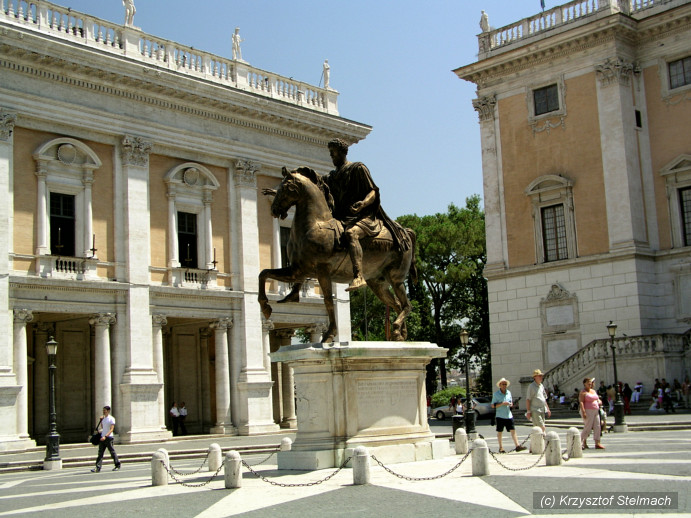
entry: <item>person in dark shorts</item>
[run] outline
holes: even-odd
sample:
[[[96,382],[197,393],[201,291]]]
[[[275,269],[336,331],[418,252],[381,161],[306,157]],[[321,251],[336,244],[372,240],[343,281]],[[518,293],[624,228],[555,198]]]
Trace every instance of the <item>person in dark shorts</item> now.
[[[505,429],[510,433],[515,445],[515,451],[522,451],[526,449],[525,447],[520,445],[516,434],[512,412],[510,410],[513,405],[511,392],[507,389],[511,382],[502,377],[497,383],[498,390],[493,394],[491,405],[495,409],[496,421],[496,428],[499,447],[499,453],[506,453],[502,444],[502,433]]]

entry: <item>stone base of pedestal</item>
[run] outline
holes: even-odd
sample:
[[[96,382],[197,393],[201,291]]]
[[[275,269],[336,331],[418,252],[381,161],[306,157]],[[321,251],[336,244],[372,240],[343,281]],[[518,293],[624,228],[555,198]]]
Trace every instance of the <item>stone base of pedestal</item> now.
[[[624,433],[628,431],[628,425],[626,424],[622,424],[624,425],[614,425],[613,428],[614,433]]]
[[[148,442],[161,442],[171,440],[173,436],[171,431],[158,429],[152,430],[139,430],[122,433],[115,437],[115,443],[130,444]]]
[[[43,470],[61,470],[62,468],[62,459],[58,459],[60,460],[47,461],[43,460]]]
[[[28,450],[36,447],[36,443],[33,439],[27,438],[17,438],[16,436],[12,438],[4,437],[6,438],[0,438],[0,452],[24,452]]]
[[[317,343],[285,346],[271,354],[272,361],[290,364],[294,371],[297,423],[297,432],[291,451],[278,452],[278,469],[313,470],[341,466],[357,446],[364,446],[382,462],[387,464],[440,458],[450,453],[448,441],[437,441],[429,429],[426,416],[425,367],[433,358],[444,357],[448,351],[428,342],[353,342],[330,345]]]
[[[269,422],[267,423],[253,423],[241,425],[237,426],[237,434],[244,436],[259,435],[263,434],[278,433],[280,432],[280,426],[273,422]]]

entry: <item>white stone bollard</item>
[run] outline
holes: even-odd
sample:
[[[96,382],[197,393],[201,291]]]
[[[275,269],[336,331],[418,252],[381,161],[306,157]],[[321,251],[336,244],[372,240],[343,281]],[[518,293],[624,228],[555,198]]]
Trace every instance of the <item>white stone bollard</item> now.
[[[473,447],[471,455],[472,459],[472,476],[484,476],[490,474],[489,467],[489,449],[485,440],[481,439],[477,439],[473,441]]]
[[[151,466],[152,486],[159,486],[168,485],[168,473],[165,467],[169,466],[167,456],[167,451],[160,449],[152,455]]]
[[[208,463],[208,470],[211,472],[215,472],[219,470],[222,464],[222,451],[220,446],[216,443],[212,443],[209,448]]]
[[[353,482],[354,485],[362,485],[370,483],[370,457],[367,449],[363,446],[359,446],[354,449],[352,460]]]
[[[226,453],[224,472],[225,488],[229,489],[234,488],[240,488],[242,484],[242,474],[241,470],[242,462],[241,457],[239,452],[233,450]]]
[[[536,426],[532,427],[530,435],[530,451],[532,454],[541,455],[544,451],[544,437],[542,429]]]
[[[170,467],[169,453],[168,452],[165,448],[160,448],[156,451],[159,452],[164,456],[166,466]]]
[[[465,429],[462,428],[458,428],[455,433],[454,437],[454,441],[455,449],[456,454],[466,454],[468,451],[468,438]]]
[[[281,440],[280,447],[280,451],[291,451],[292,447],[292,441],[289,437],[285,437]]]
[[[548,432],[546,437],[547,443],[545,451],[546,466],[561,465],[562,460],[561,453],[561,444],[559,436],[555,431]]]
[[[572,427],[567,430],[567,454],[569,458],[581,458],[583,457],[581,441],[580,433],[578,429],[574,427]]]

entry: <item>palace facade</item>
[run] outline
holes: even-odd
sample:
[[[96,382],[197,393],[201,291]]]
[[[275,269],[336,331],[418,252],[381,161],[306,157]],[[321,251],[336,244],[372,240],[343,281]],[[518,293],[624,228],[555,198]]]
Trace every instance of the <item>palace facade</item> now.
[[[680,379],[690,374],[689,335],[691,320],[691,3],[687,0],[575,0],[499,29],[488,27],[478,36],[478,61],[455,70],[457,77],[477,84],[477,98],[472,102],[480,117],[487,240],[487,275],[490,305],[493,377],[527,382],[536,367],[549,372],[545,384],[557,384],[568,396],[586,375],[613,383],[612,345],[616,351],[619,379],[632,385],[642,380],[648,393],[655,378]],[[606,326],[610,320],[619,327],[611,342]]]
[[[62,442],[83,442],[106,404],[112,406],[121,442],[168,439],[168,410],[174,401],[186,401],[188,433],[259,434],[296,426],[291,371],[269,361],[268,353],[289,342],[296,328],[306,329],[317,342],[327,320],[322,299],[308,282],[299,303],[275,305],[270,321],[262,318],[257,300],[259,270],[280,265],[290,222],[271,218],[270,199],[260,193],[279,184],[282,166],[307,165],[325,173],[331,168],[326,142],[337,136],[353,143],[367,137],[371,127],[339,117],[336,90],[316,87],[258,69],[239,59],[224,58],[152,36],[131,25],[119,25],[42,0],[11,0],[0,3],[0,306],[0,450],[21,450],[43,441],[48,429],[48,359],[44,344],[52,337],[57,341],[57,423]],[[338,326],[343,340],[350,339],[349,299],[341,285],[336,290]],[[269,286],[270,300],[278,300],[287,287],[274,282]]]

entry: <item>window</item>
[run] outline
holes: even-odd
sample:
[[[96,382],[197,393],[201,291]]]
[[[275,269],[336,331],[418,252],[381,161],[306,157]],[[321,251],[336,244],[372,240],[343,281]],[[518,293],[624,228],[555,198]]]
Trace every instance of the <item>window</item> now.
[[[178,232],[179,254],[180,254],[179,261],[181,265],[187,268],[198,268],[197,238],[197,215],[192,213],[178,212]]]
[[[530,197],[533,208],[533,213],[535,248],[535,260],[538,264],[577,257],[577,248],[572,181],[561,175],[544,175],[531,182],[525,192]]]
[[[682,233],[684,246],[691,246],[691,187],[687,187],[679,190],[679,199],[682,224]]]
[[[670,89],[678,88],[686,85],[691,84],[691,55],[682,59],[673,61],[668,64]]]
[[[75,196],[71,195],[51,192],[50,195],[50,249],[52,255],[75,257]]]
[[[558,86],[555,84],[533,90],[534,111],[534,115],[537,116],[559,110],[559,103]]]
[[[568,258],[568,251],[566,243],[566,230],[564,214],[564,207],[562,204],[542,208],[542,220],[544,247],[544,261],[546,262],[559,260]]]

